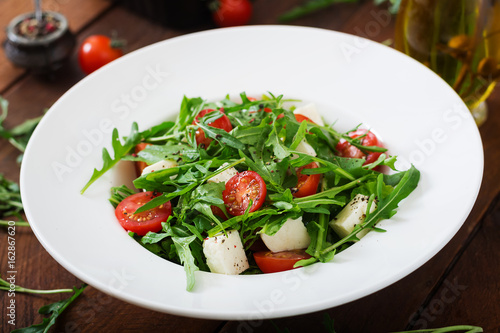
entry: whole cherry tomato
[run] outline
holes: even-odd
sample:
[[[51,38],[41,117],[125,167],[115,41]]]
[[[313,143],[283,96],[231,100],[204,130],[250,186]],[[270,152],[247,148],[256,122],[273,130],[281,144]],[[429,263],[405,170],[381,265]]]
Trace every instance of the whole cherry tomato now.
[[[223,116],[210,123],[206,125],[217,128],[222,129],[227,132],[230,132],[233,128],[229,119],[224,113],[223,110],[218,110]],[[200,127],[196,132],[196,140],[198,145],[204,145],[204,147],[208,147],[212,140],[211,138],[206,137],[205,133]],[[205,109],[200,111],[193,121],[193,125],[196,125],[201,117],[205,116],[207,114],[216,111],[213,109]]]
[[[104,35],[92,35],[85,39],[79,48],[78,57],[80,67],[84,73],[89,74],[110,62],[122,56],[124,51],[119,47],[123,46],[123,42],[116,41]]]
[[[252,5],[249,0],[219,0],[213,2],[212,11],[212,17],[215,23],[220,27],[224,27],[237,26],[246,24],[250,20],[252,13]]]
[[[380,152],[370,152],[364,153],[358,148],[349,144],[345,139],[341,139],[336,147],[339,156],[350,158],[358,158],[360,159],[365,158],[366,160],[364,164],[369,164],[375,162],[382,153]],[[364,146],[374,146],[383,147],[382,143],[378,139],[373,133],[364,129],[359,129],[349,133],[349,136],[354,139],[364,135],[364,138],[362,138],[361,143]]]

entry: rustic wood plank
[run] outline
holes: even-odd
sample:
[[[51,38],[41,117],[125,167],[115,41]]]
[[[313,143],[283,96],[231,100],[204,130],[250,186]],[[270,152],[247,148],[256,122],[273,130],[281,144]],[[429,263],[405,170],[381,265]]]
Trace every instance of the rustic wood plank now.
[[[500,200],[497,199],[496,205],[482,222],[475,236],[453,268],[445,278],[443,283],[419,313],[412,323],[412,329],[423,329],[433,327],[441,327],[457,324],[457,318],[461,318],[459,323],[479,326],[483,327],[485,332],[500,332],[500,232]]]
[[[71,31],[76,32],[83,28],[86,25],[95,17],[111,5],[111,1],[99,0],[46,0],[42,2],[43,10],[59,12],[67,17]],[[0,34],[0,39],[3,41],[6,37],[4,29],[13,18],[21,14],[33,11],[33,1],[3,0],[0,13],[0,27],[2,27]],[[2,49],[0,53],[0,94],[26,71],[16,67],[9,62]]]

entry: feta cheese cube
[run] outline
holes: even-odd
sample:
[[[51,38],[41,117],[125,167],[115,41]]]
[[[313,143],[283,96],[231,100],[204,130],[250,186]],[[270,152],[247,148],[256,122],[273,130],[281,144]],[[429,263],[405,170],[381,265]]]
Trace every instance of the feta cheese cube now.
[[[208,182],[216,182],[214,183],[223,182],[225,183],[234,176],[238,174],[238,171],[233,167],[230,168],[215,176],[208,179]],[[229,165],[228,163],[224,163],[221,167],[221,168],[225,167]]]
[[[324,123],[321,117],[317,111],[316,107],[314,103],[311,103],[304,106],[296,108],[294,111],[294,114],[299,114],[305,116],[310,119],[316,124],[324,127]]]
[[[315,157],[317,156],[317,155],[313,147],[307,143],[307,142],[304,138],[299,144],[296,149],[296,151],[301,152],[308,155]],[[298,156],[293,155],[292,158],[293,159],[297,158]]]
[[[368,201],[369,197],[361,194],[358,194],[349,202],[329,224],[336,233],[341,237],[345,237],[351,233],[357,224],[363,223],[365,219],[366,215]],[[358,238],[361,238],[367,234],[369,230],[367,229],[360,231],[357,235]],[[374,201],[371,206],[370,213],[376,209],[376,205]]]
[[[270,236],[264,233],[260,234],[262,240],[271,252],[289,251],[290,250],[303,249],[308,247],[311,241],[310,237],[302,221],[302,217],[295,219],[288,219],[274,235]]]
[[[237,275],[249,268],[248,260],[244,251],[244,248],[239,235],[239,232],[235,230],[227,231],[227,236],[221,233],[209,238],[206,238],[203,243],[203,252],[207,260],[207,264],[211,272],[216,273],[230,275]]]
[[[163,160],[148,166],[144,168],[141,175],[143,175],[156,171],[169,168],[176,167],[178,166],[177,162],[176,162],[172,160]]]

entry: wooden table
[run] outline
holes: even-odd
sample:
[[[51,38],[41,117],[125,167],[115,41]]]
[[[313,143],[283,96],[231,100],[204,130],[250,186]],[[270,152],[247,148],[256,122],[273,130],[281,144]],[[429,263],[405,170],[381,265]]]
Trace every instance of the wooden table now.
[[[288,328],[292,332],[326,332],[322,324],[324,313],[334,319],[337,332],[379,332],[400,331],[406,329],[466,324],[482,326],[486,332],[500,332],[500,167],[500,135],[500,89],[496,89],[488,102],[490,113],[488,122],[480,128],[485,154],[485,172],[479,196],[473,210],[461,229],[445,248],[423,266],[398,282],[376,293],[347,304],[320,312],[289,318],[250,322],[242,322],[190,319],[151,311],[113,299],[91,287],[62,315],[53,332],[115,332],[129,331],[152,332],[275,332]],[[100,0],[44,0],[44,8],[64,13],[79,42],[92,33],[109,34],[114,30],[128,41],[127,52],[155,42],[197,30],[214,28],[208,23],[195,29],[185,30],[165,28],[108,1]],[[78,68],[76,56],[72,57],[70,64],[50,80],[38,77],[12,66],[0,51],[0,94],[10,101],[10,113],[5,125],[10,128],[28,118],[41,115],[44,109],[51,106],[61,95],[84,76]],[[392,38],[395,17],[385,21],[376,19],[377,14],[385,13],[385,7],[376,7],[368,0],[356,4],[336,5],[313,15],[293,21],[295,25],[313,26],[360,35],[380,42]],[[78,286],[81,282],[66,271],[44,250],[29,228],[18,228],[16,233],[17,284],[31,288],[47,289]],[[41,306],[67,297],[68,295],[35,296],[17,293],[17,329],[42,321],[37,309]],[[302,1],[255,0],[252,24],[275,24],[279,14]],[[19,180],[19,167],[15,162],[18,152],[5,141],[0,141],[0,172],[14,180]],[[14,16],[31,10],[31,1],[1,0],[0,5],[0,26],[4,27]],[[6,229],[0,229],[0,273],[5,274],[7,267]],[[0,293],[2,332],[14,329],[7,323],[6,310],[9,301],[5,293]],[[464,147],[464,156],[457,156],[457,168],[463,169],[463,176],[467,177],[467,147]]]

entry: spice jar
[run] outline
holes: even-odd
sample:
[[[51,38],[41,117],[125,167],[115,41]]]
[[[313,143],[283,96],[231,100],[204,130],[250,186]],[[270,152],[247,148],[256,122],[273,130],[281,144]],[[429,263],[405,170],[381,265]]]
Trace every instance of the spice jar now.
[[[35,17],[35,13],[28,13],[18,16],[11,21],[6,29],[7,39],[3,44],[7,58],[15,65],[24,68],[32,70],[38,73],[47,73],[59,69],[70,56],[76,43],[75,36],[70,32],[66,18],[59,13],[47,11],[43,13],[41,23]]]

